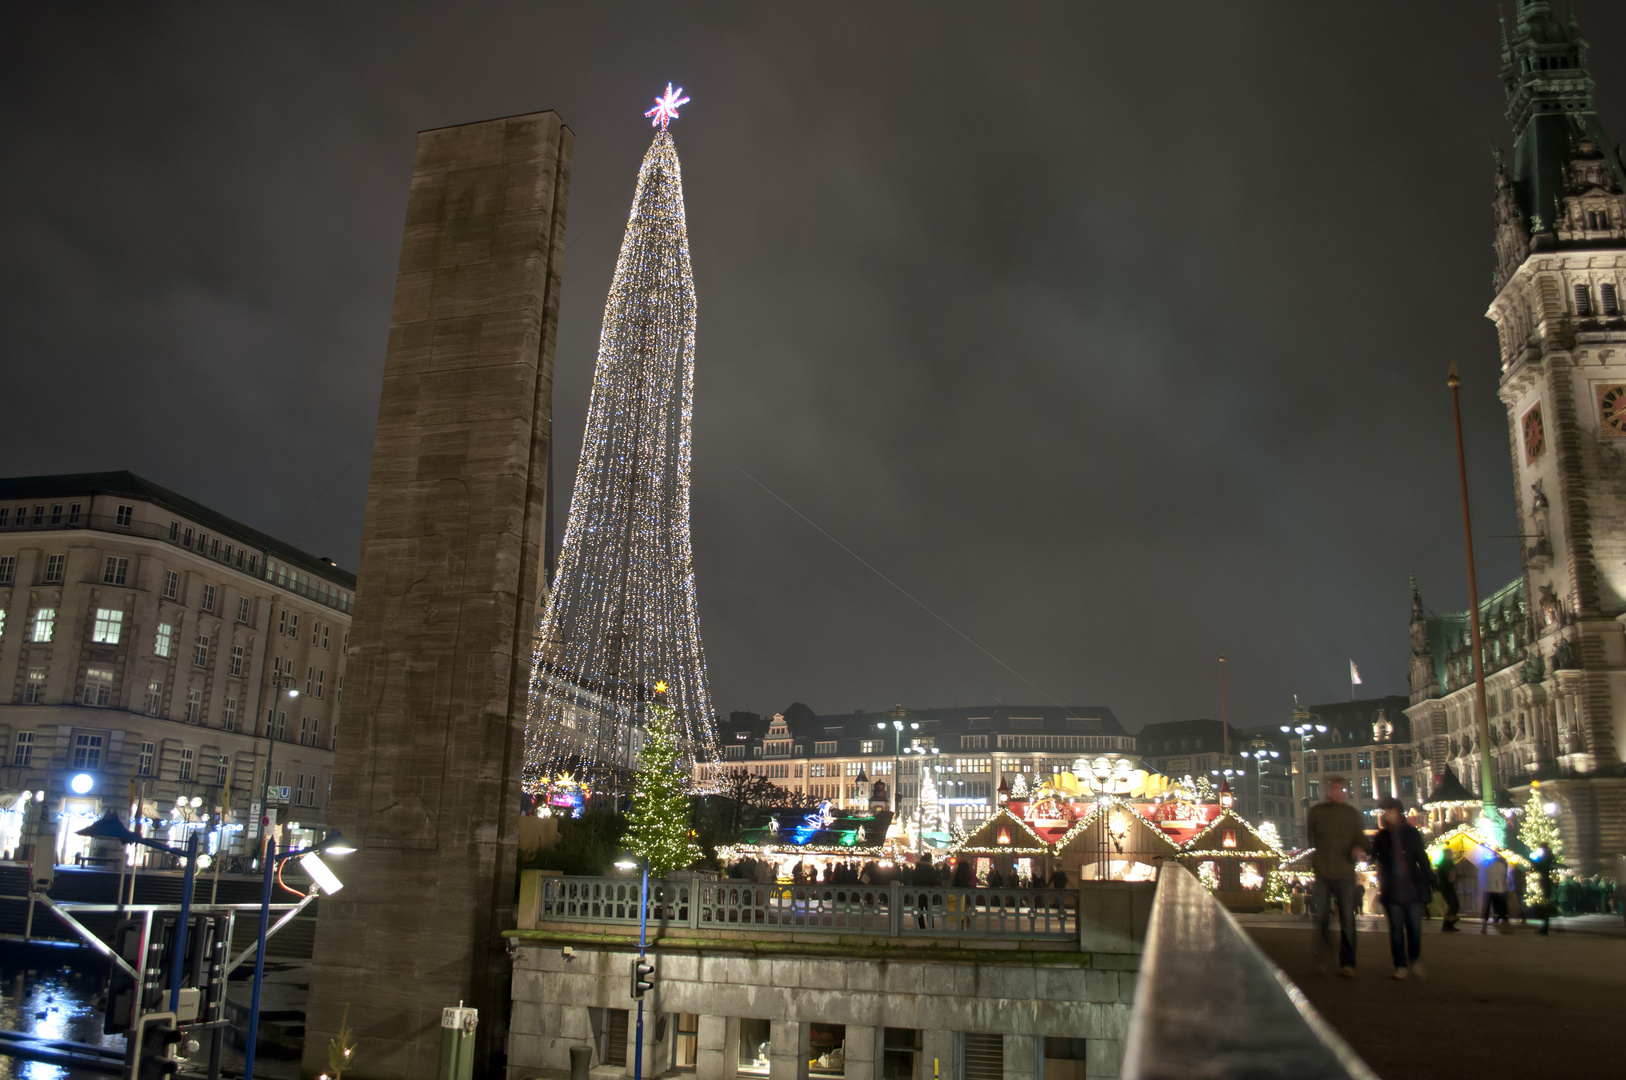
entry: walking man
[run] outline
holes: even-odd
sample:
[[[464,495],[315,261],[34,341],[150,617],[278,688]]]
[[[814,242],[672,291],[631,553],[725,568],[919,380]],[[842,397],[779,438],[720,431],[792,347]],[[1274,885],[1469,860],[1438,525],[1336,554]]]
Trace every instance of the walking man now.
[[[1422,977],[1423,972],[1420,960],[1422,908],[1430,892],[1429,862],[1420,832],[1405,820],[1402,804],[1392,795],[1381,799],[1382,825],[1372,847],[1372,860],[1379,876],[1379,899],[1387,916],[1395,980],[1402,980],[1414,975]]]
[[[1481,932],[1485,933],[1493,919],[1508,925],[1508,909],[1506,897],[1508,887],[1509,865],[1499,853],[1485,868],[1485,886],[1482,904],[1482,919]]]
[[[1324,964],[1332,945],[1329,932],[1332,902],[1336,899],[1339,909],[1340,938],[1338,956],[1341,975],[1348,977],[1355,976],[1356,914],[1355,903],[1356,889],[1355,866],[1360,857],[1371,850],[1360,811],[1347,803],[1349,792],[1347,781],[1342,776],[1332,776],[1325,779],[1327,798],[1310,809],[1307,818],[1308,840],[1314,849],[1312,866],[1315,878],[1313,889],[1317,923],[1314,945],[1318,964]]]
[[[1456,888],[1457,869],[1455,860],[1451,852],[1448,850],[1443,852],[1436,871],[1436,884],[1446,908],[1442,918],[1442,932],[1460,932],[1456,925],[1459,919],[1460,903]]]

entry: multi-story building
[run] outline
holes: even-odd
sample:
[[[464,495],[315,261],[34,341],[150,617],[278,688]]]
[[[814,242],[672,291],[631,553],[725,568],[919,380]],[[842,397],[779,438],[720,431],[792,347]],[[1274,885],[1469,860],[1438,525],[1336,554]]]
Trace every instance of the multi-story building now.
[[[355,585],[353,575],[127,472],[0,479],[0,720],[0,855],[36,842],[55,845],[60,862],[89,851],[75,831],[109,810],[126,817],[133,807],[154,828],[178,837],[185,821],[226,813],[226,851],[244,851],[256,843],[263,816],[289,840],[309,840],[325,823]]]
[[[1606,869],[1613,855],[1626,851],[1626,616],[1626,424],[1626,179],[1618,148],[1606,135],[1594,110],[1587,44],[1573,19],[1562,22],[1544,0],[1516,3],[1514,23],[1504,41],[1502,77],[1514,143],[1512,158],[1495,173],[1495,295],[1487,313],[1499,330],[1500,396],[1507,410],[1522,567],[1520,577],[1480,603],[1491,745],[1481,747],[1472,701],[1472,649],[1464,641],[1467,615],[1431,620],[1413,594],[1411,718],[1437,774],[1453,763],[1463,782],[1479,790],[1478,762],[1490,753],[1500,778],[1517,798],[1533,779],[1541,779],[1543,797],[1557,804],[1568,856],[1588,873]],[[1471,371],[1462,389],[1479,392]]]
[[[1352,802],[1376,823],[1380,799],[1393,795],[1409,808],[1417,806],[1429,795],[1429,768],[1412,737],[1412,724],[1406,712],[1408,698],[1393,694],[1387,697],[1317,705],[1295,711],[1296,727],[1289,742],[1297,836],[1303,837],[1307,808],[1324,797],[1323,784],[1329,776],[1342,776],[1348,783]]]
[[[828,800],[837,808],[862,809],[874,802],[910,815],[919,802],[923,774],[929,771],[939,799],[953,819],[969,823],[992,815],[999,805],[1001,784],[1031,788],[1056,772],[1073,771],[1079,759],[1135,757],[1135,739],[1127,734],[1110,710],[1099,706],[981,706],[915,710],[898,707],[888,711],[821,716],[798,703],[769,718],[735,711],[720,727],[724,769],[764,777],[809,803]]]

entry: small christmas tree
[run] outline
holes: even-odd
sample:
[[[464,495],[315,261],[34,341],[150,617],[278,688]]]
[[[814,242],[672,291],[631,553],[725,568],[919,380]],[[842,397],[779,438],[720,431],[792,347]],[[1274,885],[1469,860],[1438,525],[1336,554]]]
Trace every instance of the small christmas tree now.
[[[917,811],[922,832],[941,831],[943,827],[943,819],[942,808],[938,798],[937,789],[930,769],[923,769],[919,798],[917,802]]]
[[[344,1008],[337,1037],[329,1041],[328,1050],[330,1067],[329,1072],[323,1075],[321,1080],[341,1080],[343,1072],[354,1064],[355,1045],[352,1040],[354,1035],[348,1025],[348,1002]]]
[[[1211,892],[1217,889],[1219,883],[1216,865],[1213,861],[1205,861],[1199,864],[1197,878]]]
[[[1282,850],[1279,832],[1274,822],[1267,820],[1262,823],[1257,830],[1260,838],[1274,851]]]
[[[1016,773],[1014,782],[1011,787],[1011,799],[1026,799],[1028,795],[1028,785],[1025,773]]]
[[[1267,903],[1275,904],[1286,910],[1291,901],[1292,891],[1285,872],[1278,870],[1270,871],[1265,890],[1265,899]]]
[[[1532,783],[1519,831],[1519,838],[1534,858],[1543,846],[1550,852],[1552,864],[1563,862],[1563,842],[1556,817],[1547,813],[1539,792],[1539,784]],[[1548,901],[1542,890],[1540,875],[1532,871],[1526,875],[1524,902],[1531,906],[1538,906]]]
[[[702,855],[691,834],[689,815],[689,772],[684,768],[677,737],[675,709],[665,700],[665,684],[660,682],[646,722],[634,782],[633,805],[628,817],[627,842],[631,850],[648,864],[650,877],[658,878],[688,867]]]

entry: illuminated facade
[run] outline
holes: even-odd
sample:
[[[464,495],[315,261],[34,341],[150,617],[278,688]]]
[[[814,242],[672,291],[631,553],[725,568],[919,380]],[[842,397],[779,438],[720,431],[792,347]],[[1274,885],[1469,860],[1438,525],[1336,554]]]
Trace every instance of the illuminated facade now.
[[[186,818],[214,813],[229,790],[232,822],[227,849],[243,850],[253,830],[246,825],[263,808],[282,830],[296,821],[307,840],[325,821],[354,593],[354,576],[129,473],[103,473],[0,480],[0,669],[15,673],[0,701],[0,843],[9,851],[36,840],[53,843],[66,861],[85,852],[85,842],[71,833],[107,811],[128,815],[133,795],[143,817],[171,833],[179,828],[175,801],[187,799]],[[272,676],[281,674],[299,693],[272,708]],[[45,791],[46,835],[41,833],[39,804],[21,800],[28,791]],[[270,755],[273,794],[266,806],[258,795]]]
[[[1563,23],[1543,0],[1519,3],[1504,43],[1502,76],[1514,143],[1511,160],[1497,164],[1494,201],[1495,294],[1487,314],[1497,327],[1500,346],[1500,396],[1506,408],[1523,567],[1520,578],[1481,603],[1492,746],[1478,747],[1473,718],[1471,669],[1440,668],[1440,650],[1414,592],[1411,716],[1438,774],[1448,762],[1476,789],[1478,754],[1493,754],[1500,778],[1516,796],[1533,779],[1548,779],[1572,860],[1588,874],[1604,867],[1626,847],[1626,589],[1626,400],[1626,186],[1618,148],[1605,134],[1593,107],[1587,44],[1573,18]],[[1453,639],[1446,650],[1471,668],[1471,651]]]

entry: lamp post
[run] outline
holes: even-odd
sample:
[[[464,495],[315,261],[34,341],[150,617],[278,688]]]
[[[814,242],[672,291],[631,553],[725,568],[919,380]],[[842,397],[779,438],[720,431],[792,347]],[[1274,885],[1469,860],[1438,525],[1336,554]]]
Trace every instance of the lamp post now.
[[[894,771],[891,798],[891,810],[896,815],[898,808],[898,797],[897,789],[901,766],[901,735],[904,728],[904,718],[908,714],[900,703],[895,705],[890,714],[895,743]],[[884,732],[889,725],[885,722],[879,722],[876,727]],[[912,730],[919,730],[919,722],[910,722],[908,726]]]
[[[1244,756],[1253,758],[1256,763],[1256,815],[1262,820],[1264,816],[1263,809],[1262,786],[1262,768],[1264,760],[1279,757],[1279,751],[1263,749],[1256,749],[1252,751],[1245,751]]]
[[[1451,389],[1463,514],[1467,576],[1470,595],[1469,618],[1473,656],[1475,719],[1479,746],[1482,813],[1478,826],[1481,835],[1499,848],[1505,842],[1503,823],[1497,813],[1495,799],[1495,776],[1490,754],[1490,744],[1475,562],[1463,440],[1459,392],[1460,381],[1454,361],[1449,368],[1447,385]]]
[[[280,672],[274,672],[271,678],[272,704],[266,730],[266,738],[268,745],[264,780],[261,786],[261,813],[256,818],[256,837],[263,842],[266,838],[266,824],[269,820],[272,767],[276,738],[276,724],[277,708],[285,692],[289,699],[297,698],[299,694],[294,676]]]
[[[634,1080],[642,1080],[642,1060],[644,1017],[644,1000],[640,985],[647,950],[647,914],[649,891],[649,867],[647,857],[636,861],[629,858],[616,862],[617,867],[623,869],[641,868],[639,950],[633,974],[633,989],[637,997],[637,1010],[635,1038]]]
[[[277,864],[293,857],[311,857],[313,861],[305,865],[317,886],[330,895],[343,886],[317,855],[322,852],[334,855],[352,854],[356,849],[335,828],[321,842],[308,849],[277,854],[275,839],[267,839],[264,852],[262,888],[249,1022],[245,1043],[243,1080],[252,1080],[255,1061],[273,878]]]

